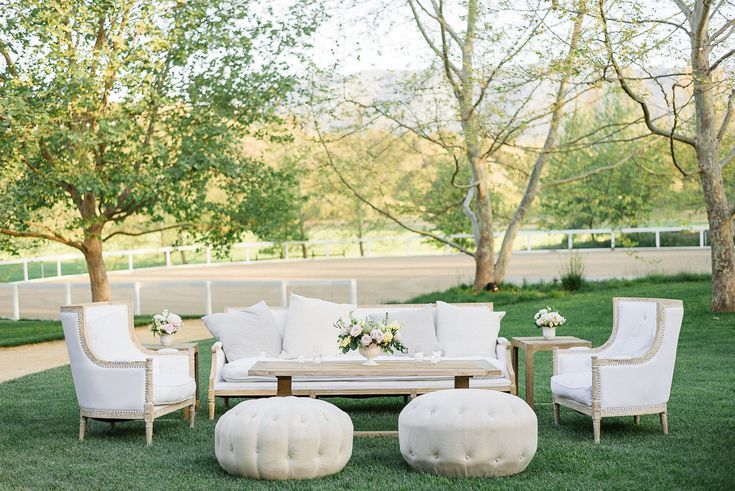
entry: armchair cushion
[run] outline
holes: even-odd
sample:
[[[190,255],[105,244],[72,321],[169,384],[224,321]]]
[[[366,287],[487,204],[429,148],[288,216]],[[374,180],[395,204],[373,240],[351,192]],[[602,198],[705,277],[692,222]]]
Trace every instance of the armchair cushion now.
[[[222,342],[226,357],[230,362],[249,357],[258,356],[261,352],[265,352],[270,356],[276,356],[281,352],[282,338],[275,320],[267,304],[262,301],[257,304],[237,312],[219,313],[210,314],[204,317],[203,320],[207,328],[217,340]]]
[[[553,376],[551,379],[551,389],[553,394],[559,396],[567,398],[575,401],[586,406],[591,406],[592,402],[592,379],[591,372],[576,372]]]
[[[434,318],[434,310],[430,305],[416,308],[399,308],[388,311],[389,321],[398,321],[402,326],[400,332],[403,344],[411,351],[417,344],[421,344],[425,354],[431,354],[432,344],[437,343],[437,339]],[[373,313],[368,316],[373,320],[382,321],[385,317],[386,311],[379,313]]]
[[[314,299],[291,294],[286,322],[286,328],[283,340],[283,348],[282,357],[287,358],[295,358],[301,355],[311,357],[313,345],[320,345],[324,356],[338,355],[337,331],[334,327],[334,323],[341,317],[346,319],[355,306],[351,304],[339,304],[318,299]]]
[[[154,373],[153,380],[153,401],[155,405],[171,404],[181,402],[193,396],[196,390],[196,386],[194,378],[187,376]]]
[[[505,312],[498,312],[490,310],[487,306],[457,306],[437,301],[437,323],[436,328],[438,341],[442,346],[445,356],[480,356],[496,358],[496,348],[501,319],[505,316]]]

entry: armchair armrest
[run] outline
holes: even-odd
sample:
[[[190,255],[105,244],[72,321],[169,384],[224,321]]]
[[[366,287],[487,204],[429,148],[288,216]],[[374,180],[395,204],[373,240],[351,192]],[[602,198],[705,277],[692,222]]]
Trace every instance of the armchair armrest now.
[[[626,407],[654,406],[667,403],[669,397],[673,373],[673,369],[667,370],[666,365],[661,360],[647,354],[636,357],[617,356],[606,358],[600,358],[593,356],[591,360],[593,387],[593,399],[597,398],[601,409]]]
[[[160,350],[152,354],[154,371],[159,373],[180,374],[187,374],[190,376],[194,376],[193,369],[194,365],[193,360],[193,352],[184,352],[176,350]]]
[[[558,375],[568,373],[591,371],[591,356],[598,351],[594,349],[582,347],[576,347],[562,350],[558,348],[553,349],[553,358],[552,363],[553,371],[553,375]]]
[[[94,359],[82,366],[72,367],[72,373],[75,380],[75,388],[80,406],[84,409],[102,411],[143,411],[146,404],[152,397],[153,358],[148,358],[144,361],[127,361],[123,362]]]

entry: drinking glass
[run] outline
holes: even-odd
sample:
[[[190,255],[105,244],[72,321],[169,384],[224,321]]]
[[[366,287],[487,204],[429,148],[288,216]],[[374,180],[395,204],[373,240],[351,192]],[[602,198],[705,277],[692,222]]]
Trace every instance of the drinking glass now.
[[[312,346],[313,360],[314,364],[320,364],[322,361],[322,349],[321,345],[316,344]]]
[[[433,343],[432,345],[432,349],[431,362],[434,364],[438,363],[441,359],[441,345],[437,343]]]
[[[424,352],[423,351],[423,345],[419,343],[418,343],[414,345],[414,357],[415,361],[419,362],[423,361]]]

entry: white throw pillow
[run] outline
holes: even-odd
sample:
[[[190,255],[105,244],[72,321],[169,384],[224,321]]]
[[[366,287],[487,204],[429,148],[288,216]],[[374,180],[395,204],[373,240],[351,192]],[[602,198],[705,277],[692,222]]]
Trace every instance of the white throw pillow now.
[[[222,342],[224,351],[228,362],[244,358],[259,356],[261,352],[266,352],[268,356],[278,356],[282,346],[282,338],[275,320],[266,302],[262,301],[257,304],[237,312],[211,314],[202,318],[207,328],[218,341]]]
[[[333,324],[340,318],[347,319],[350,312],[355,309],[355,305],[349,304],[338,304],[318,299],[314,299],[291,294],[289,304],[284,337],[282,357],[287,358],[295,358],[302,355],[311,357],[313,353],[312,349],[314,345],[319,345],[324,356],[336,355],[340,353],[338,346],[338,331]]]
[[[389,317],[389,321],[397,321],[402,325],[400,332],[403,344],[408,348],[409,352],[414,352],[416,344],[421,344],[423,352],[427,355],[431,355],[432,345],[438,342],[436,332],[434,321],[434,309],[430,305],[416,308],[406,308],[402,307],[394,308],[389,308],[385,311],[380,313],[373,313],[369,315],[371,319],[378,322],[382,322],[385,318],[386,311]]]
[[[459,306],[437,301],[437,336],[445,356],[479,356],[496,358],[496,347],[500,324],[505,312],[494,312],[487,305],[469,306]]]

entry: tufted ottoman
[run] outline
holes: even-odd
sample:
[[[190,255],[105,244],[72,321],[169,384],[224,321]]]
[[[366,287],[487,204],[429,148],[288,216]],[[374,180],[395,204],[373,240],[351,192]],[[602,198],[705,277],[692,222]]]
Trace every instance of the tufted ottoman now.
[[[333,474],[342,470],[352,455],[353,426],[350,417],[344,412],[333,405],[321,400],[293,397],[273,397],[242,402],[223,415],[215,427],[215,454],[220,465],[226,472],[256,479],[309,479]]]
[[[449,476],[506,476],[522,472],[531,461],[537,449],[537,419],[533,410],[520,398],[508,394],[490,390],[472,389],[453,389],[429,393],[412,400],[399,415],[399,432],[400,450],[407,463],[417,471]]]

